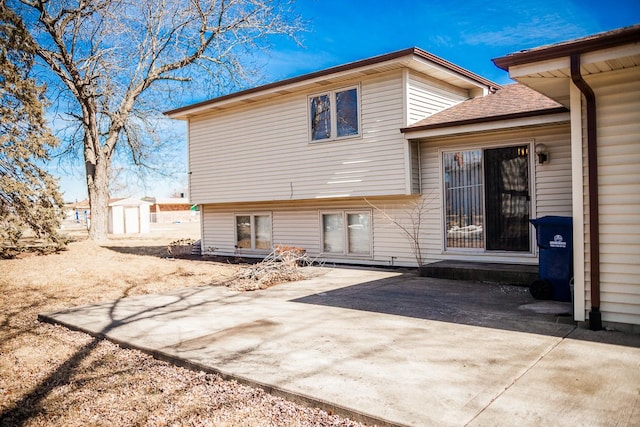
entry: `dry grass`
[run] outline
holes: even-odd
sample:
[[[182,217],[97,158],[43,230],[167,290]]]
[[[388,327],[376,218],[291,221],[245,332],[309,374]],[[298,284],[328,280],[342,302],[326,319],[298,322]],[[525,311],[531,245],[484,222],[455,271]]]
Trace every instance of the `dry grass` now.
[[[139,294],[155,293],[185,287],[221,284],[238,273],[242,265],[163,258],[168,243],[178,237],[197,237],[166,232],[140,239],[114,239],[101,247],[87,240],[71,243],[67,252],[43,256],[28,256],[0,262],[0,425],[119,426],[240,426],[354,426],[359,424],[318,410],[299,406],[256,389],[223,380],[217,375],[187,370],[155,359],[138,351],[123,349],[112,343],[61,327],[37,322],[37,314]]]

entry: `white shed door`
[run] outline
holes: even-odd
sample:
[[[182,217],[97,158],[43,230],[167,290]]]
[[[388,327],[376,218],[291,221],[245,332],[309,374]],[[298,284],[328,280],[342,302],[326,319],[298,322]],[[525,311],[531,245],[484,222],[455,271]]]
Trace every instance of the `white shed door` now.
[[[140,233],[139,226],[139,209],[136,207],[125,207],[124,211],[125,213],[125,233],[127,234]]]

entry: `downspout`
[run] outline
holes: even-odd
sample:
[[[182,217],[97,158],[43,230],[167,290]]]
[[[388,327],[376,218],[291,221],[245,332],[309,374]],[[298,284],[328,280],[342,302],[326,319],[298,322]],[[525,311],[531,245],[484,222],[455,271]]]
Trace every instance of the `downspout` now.
[[[595,93],[582,77],[580,69],[580,53],[575,53],[570,56],[571,75],[572,81],[585,97],[586,103],[587,138],[588,178],[589,218],[590,264],[590,275],[591,309],[589,315],[589,329],[596,331],[602,329],[602,321],[600,309],[600,247],[598,185],[597,154],[596,100]]]

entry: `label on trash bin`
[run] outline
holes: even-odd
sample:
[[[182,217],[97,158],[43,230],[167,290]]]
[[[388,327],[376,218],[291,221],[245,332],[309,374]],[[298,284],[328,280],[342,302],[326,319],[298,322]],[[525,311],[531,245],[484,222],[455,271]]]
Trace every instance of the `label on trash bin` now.
[[[554,235],[554,240],[549,242],[549,246],[555,248],[566,248],[567,244],[568,243],[563,240],[563,235]]]

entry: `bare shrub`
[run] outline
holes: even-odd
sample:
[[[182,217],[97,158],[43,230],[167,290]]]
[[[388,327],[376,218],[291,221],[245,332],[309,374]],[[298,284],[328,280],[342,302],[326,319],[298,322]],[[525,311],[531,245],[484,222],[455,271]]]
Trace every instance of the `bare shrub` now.
[[[306,279],[307,276],[301,267],[310,266],[313,262],[302,248],[287,246],[277,246],[272,252],[260,262],[254,265],[246,267],[236,274],[229,283],[229,287],[236,290],[242,290],[247,291],[265,289],[276,284]]]
[[[170,255],[178,256],[191,254],[192,248],[196,240],[189,238],[183,238],[171,242],[167,247],[167,253]]]

